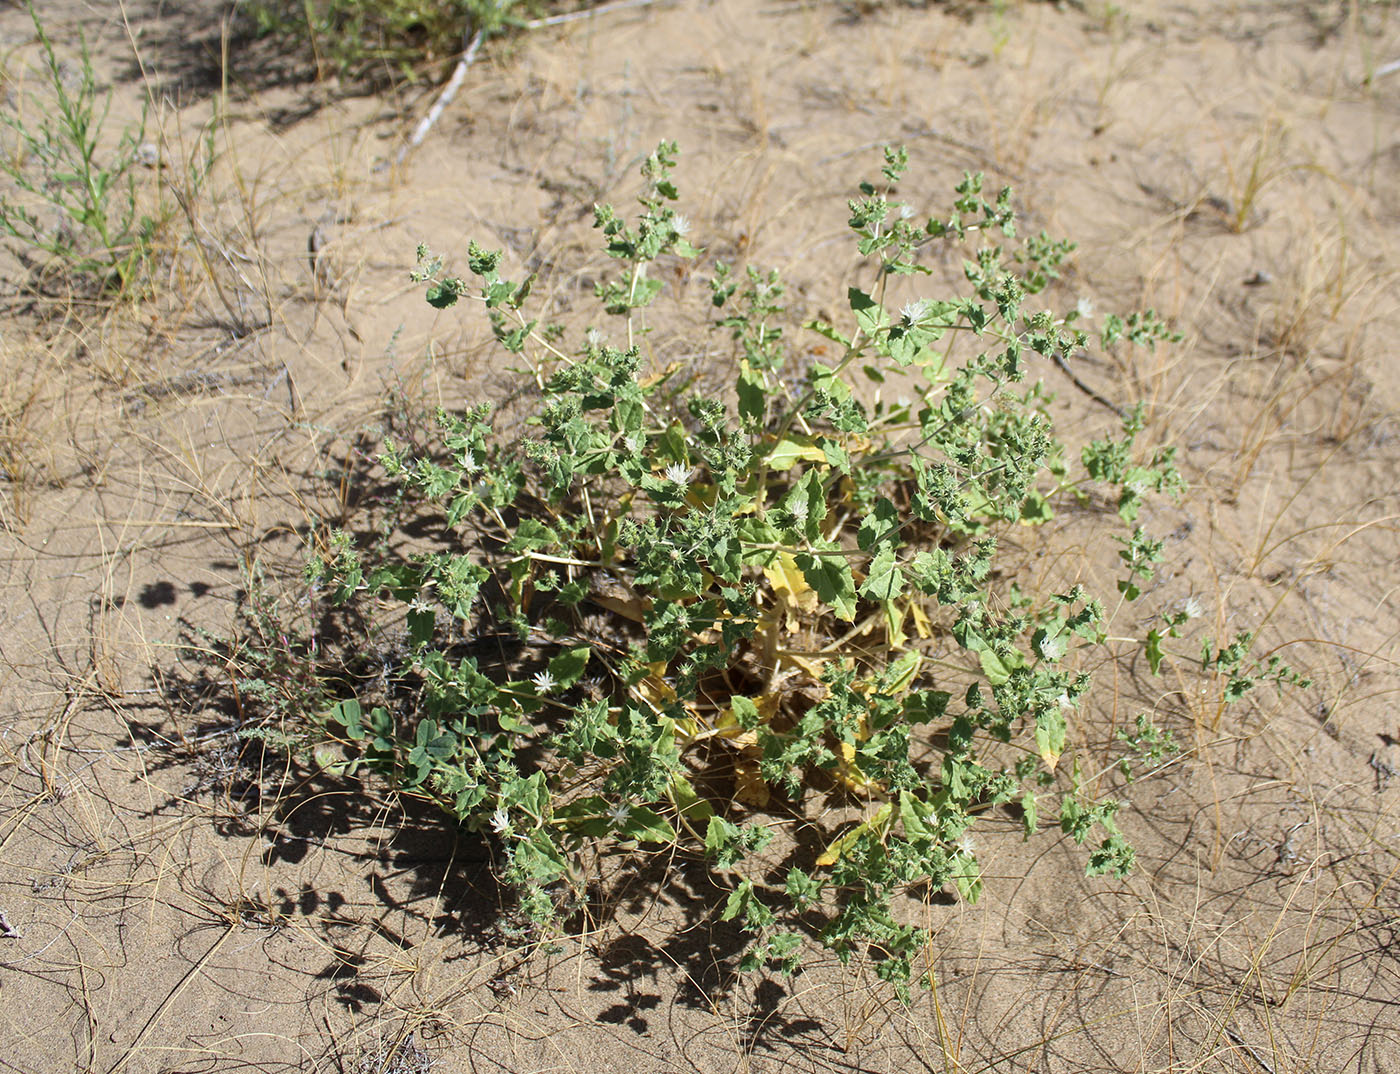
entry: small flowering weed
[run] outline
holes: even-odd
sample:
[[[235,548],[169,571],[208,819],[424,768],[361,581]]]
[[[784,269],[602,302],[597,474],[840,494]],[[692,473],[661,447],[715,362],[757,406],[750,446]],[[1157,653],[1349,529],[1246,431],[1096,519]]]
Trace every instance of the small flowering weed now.
[[[1081,772],[1076,719],[1091,684],[1086,668],[1111,656],[1104,603],[1081,586],[1030,595],[1017,589],[1000,549],[1016,526],[1051,520],[1059,503],[1097,490],[1118,508],[1098,514],[1108,529],[1134,523],[1147,500],[1182,488],[1170,450],[1140,451],[1143,411],[1131,412],[1119,437],[1090,442],[1077,475],[1028,370],[1038,356],[1067,360],[1092,341],[1075,327],[1079,310],[1057,315],[1038,300],[1072,247],[1041,236],[1018,242],[1010,192],[987,193],[980,175],[964,176],[948,213],[929,217],[894,199],[907,163],[903,150],[886,149],[880,183],[863,183],[847,214],[869,281],[843,295],[844,323],[789,324],[777,274],[716,264],[709,298],[734,346],[732,394],[687,394],[643,358],[641,313],[662,287],[657,261],[700,257],[674,207],[676,146],[665,142],[645,161],[640,215],[630,223],[608,205],[595,209],[595,223],[620,270],[595,287],[616,331],[590,330],[575,350],[527,308],[532,283],[501,276],[502,253],[470,245],[465,279],[423,247],[414,275],[439,309],[469,298],[484,307],[499,342],[540,390],[527,436],[511,441],[492,429],[490,407],[440,416],[445,456],[413,458],[390,442],[382,463],[410,493],[439,506],[444,551],[366,563],[347,535],[331,533],[310,573],[342,602],[386,599],[403,609],[413,690],[370,709],[347,697],[325,714],[324,733],[344,746],[343,770],[366,765],[498,840],[522,912],[543,927],[569,913],[580,854],[662,844],[706,858],[730,894],[719,913],[753,935],[744,966],[795,969],[804,933],[846,958],[862,948],[902,991],[926,937],[899,902],[914,885],[949,886],[974,901],[983,884],[971,828],[997,804],[1010,805],[1029,839],[1051,822],[1087,851],[1087,872],[1125,874],[1134,854],[1115,820],[1118,802],[1096,796]],[[886,308],[891,280],[929,276],[928,261],[943,246],[962,251],[966,292]],[[1164,550],[1140,526],[1119,540],[1125,572],[1115,606],[1138,600]],[[1165,345],[1174,337],[1156,316],[1104,317],[1099,344]],[[1122,741],[1124,772],[1163,759],[1174,744],[1144,716]],[[787,837],[816,797],[843,818],[817,846]],[[1248,639],[1204,658],[1236,695],[1247,670]],[[830,359],[797,372],[790,340],[798,329],[817,336]],[[1181,611],[1143,642],[1154,672],[1189,615]],[[856,373],[877,383],[899,376],[911,398],[893,405],[860,395]],[[511,658],[488,660],[474,638],[509,639]]]

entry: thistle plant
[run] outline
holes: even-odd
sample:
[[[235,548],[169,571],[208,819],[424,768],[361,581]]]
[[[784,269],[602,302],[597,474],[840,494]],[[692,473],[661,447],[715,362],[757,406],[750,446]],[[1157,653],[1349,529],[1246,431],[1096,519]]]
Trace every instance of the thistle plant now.
[[[439,506],[440,550],[366,559],[346,532],[328,532],[309,572],[338,602],[378,600],[401,609],[409,667],[379,698],[347,697],[324,715],[322,734],[340,749],[324,762],[344,772],[367,766],[496,840],[521,913],[542,927],[565,919],[577,902],[580,854],[658,844],[705,857],[730,894],[718,914],[752,934],[743,965],[794,969],[805,933],[846,959],[863,948],[902,990],[925,937],[900,902],[914,885],[949,886],[974,901],[983,885],[971,828],[1004,804],[1030,839],[1052,824],[1085,848],[1088,874],[1125,874],[1135,857],[1115,818],[1118,802],[1098,796],[1077,720],[1091,685],[1087,667],[1111,655],[1104,602],[1081,586],[1025,595],[1015,585],[1002,548],[1013,527],[1047,522],[1061,501],[1099,489],[1129,522],[1152,496],[1181,489],[1171,450],[1141,451],[1142,412],[1130,414],[1120,436],[1090,443],[1077,475],[1029,372],[1043,356],[1069,360],[1091,340],[1041,299],[1073,247],[1040,235],[1018,242],[1010,191],[988,192],[980,174],[963,177],[948,213],[924,216],[895,199],[907,155],[886,149],[881,175],[848,204],[849,228],[867,267],[866,284],[848,288],[841,323],[789,323],[777,274],[716,264],[710,292],[718,329],[733,340],[732,393],[688,392],[677,371],[649,368],[642,315],[663,287],[656,263],[701,257],[676,206],[674,143],[648,156],[636,219],[600,205],[594,222],[619,271],[596,284],[603,325],[575,344],[529,309],[532,281],[505,278],[502,253],[471,244],[463,277],[422,246],[414,275],[435,307],[480,303],[500,343],[539,390],[523,438],[495,430],[489,405],[440,416],[443,453],[420,458],[389,442],[382,464],[409,493]],[[932,254],[963,250],[964,293],[891,306],[890,285],[927,278]],[[1138,599],[1163,549],[1139,528],[1124,538],[1119,603]],[[1172,335],[1154,315],[1105,319],[1106,331],[1138,346],[1166,345]],[[815,798],[842,818],[815,849],[790,837]],[[1166,741],[1144,717],[1123,745],[1128,760],[1162,757]],[[818,335],[830,360],[793,368],[796,330]],[[856,373],[875,383],[898,376],[911,399],[889,405],[858,385]],[[1228,652],[1209,657],[1228,672],[1243,664]]]

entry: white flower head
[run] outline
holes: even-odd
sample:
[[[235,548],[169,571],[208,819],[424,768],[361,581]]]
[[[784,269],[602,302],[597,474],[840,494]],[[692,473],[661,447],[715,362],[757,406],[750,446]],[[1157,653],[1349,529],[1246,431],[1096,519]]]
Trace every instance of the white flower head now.
[[[920,299],[906,304],[901,308],[901,317],[905,324],[909,325],[916,324],[927,316],[929,311],[929,304],[927,300]]]
[[[422,594],[414,598],[409,605],[409,610],[418,613],[427,613],[433,611],[433,604],[431,600]]]
[[[956,844],[963,853],[971,856],[975,855],[976,848],[976,844],[970,832],[965,831],[957,839]]]
[[[586,333],[586,341],[588,345],[597,348],[603,343],[603,337],[600,331],[595,327],[590,326]]]
[[[798,522],[803,522],[808,518],[810,509],[808,500],[804,498],[796,498],[789,505],[789,511]]]
[[[1076,307],[1078,313],[1081,318],[1088,319],[1092,317],[1094,312],[1094,308],[1092,300],[1087,297],[1081,297],[1078,301]]]
[[[539,695],[545,695],[549,693],[556,687],[557,683],[553,676],[548,670],[544,670],[533,675],[532,681]]]
[[[510,828],[511,824],[508,811],[504,807],[500,807],[495,810],[490,819],[490,823],[493,830],[498,833],[504,833]]]
[[[626,823],[631,813],[631,806],[627,803],[623,802],[615,805],[607,811],[607,817],[614,826],[619,827]]]
[[[911,219],[915,214],[914,208],[910,205],[906,203],[900,206],[899,211],[899,215],[901,219],[906,220]]]
[[[1181,610],[1186,619],[1190,620],[1200,618],[1204,615],[1204,610],[1200,602],[1196,596],[1192,595],[1187,597],[1183,603]]]
[[[680,463],[672,463],[665,468],[663,476],[667,481],[680,486],[688,486],[694,475],[693,469]]]
[[[480,469],[481,463],[476,457],[472,449],[468,449],[462,456],[460,464],[463,472],[470,474]]]
[[[688,218],[681,214],[677,214],[672,217],[671,224],[674,233],[679,237],[685,237],[691,230],[691,223]]]
[[[1065,635],[1061,634],[1053,637],[1046,637],[1039,646],[1041,654],[1045,659],[1053,661],[1060,659],[1066,653],[1068,646],[1068,640]]]

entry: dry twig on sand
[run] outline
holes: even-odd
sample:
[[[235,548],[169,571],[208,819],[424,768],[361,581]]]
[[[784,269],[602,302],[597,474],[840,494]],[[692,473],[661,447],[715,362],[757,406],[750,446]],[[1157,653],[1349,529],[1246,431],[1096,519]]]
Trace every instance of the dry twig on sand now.
[[[458,92],[483,43],[485,35],[482,27],[469,25],[464,36],[464,50],[449,80],[428,112],[415,129],[409,140],[400,150],[395,160],[395,166],[401,166],[409,154],[420,146]],[[590,9],[535,19],[524,24],[524,28],[532,30],[557,25],[627,9],[639,8],[653,4],[657,0],[615,0]]]

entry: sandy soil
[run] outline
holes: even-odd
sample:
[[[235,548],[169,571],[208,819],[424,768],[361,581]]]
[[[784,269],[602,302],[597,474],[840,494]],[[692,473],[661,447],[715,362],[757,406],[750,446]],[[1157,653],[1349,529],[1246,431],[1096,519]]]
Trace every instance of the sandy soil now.
[[[401,168],[385,167],[432,99],[427,87],[358,98],[304,80],[260,43],[235,40],[222,93],[219,5],[47,0],[40,10],[64,49],[85,30],[121,120],[153,93],[168,185],[212,115],[218,158],[153,298],[133,308],[40,296],[12,253],[3,263],[0,531],[0,1067],[25,1074],[367,1071],[1075,1071],[1400,1071],[1400,538],[1400,387],[1393,344],[1400,332],[1400,70],[1400,10],[1390,3],[1236,0],[902,5],[681,0],[525,35],[489,49],[428,141]],[[1190,747],[1179,766],[1124,791],[1141,867],[1126,881],[1086,880],[1073,848],[992,831],[982,849],[987,893],[977,906],[911,897],[911,911],[936,926],[935,991],[904,1007],[864,964],[845,969],[815,947],[794,979],[734,976],[742,937],[716,921],[724,893],[686,860],[650,861],[613,885],[594,929],[543,949],[514,947],[500,929],[487,852],[376,788],[240,762],[238,683],[188,650],[258,639],[245,614],[253,592],[280,603],[266,649],[309,622],[297,576],[314,523],[373,519],[383,500],[370,461],[382,432],[512,388],[483,322],[426,308],[405,274],[419,240],[451,256],[475,238],[542,272],[542,293],[565,324],[583,326],[598,255],[589,225],[593,201],[630,199],[638,158],[664,136],[682,142],[681,199],[710,254],[783,269],[799,311],[818,317],[846,288],[845,199],[888,141],[910,146],[909,200],[937,207],[966,168],[1014,186],[1027,223],[1080,242],[1065,293],[1103,310],[1153,305],[1187,335],[1181,347],[1094,357],[1081,376],[1113,401],[1150,403],[1153,439],[1179,444],[1190,493],[1151,517],[1171,555],[1149,598],[1154,610],[1197,596],[1214,636],[1249,627],[1318,682],[1307,694],[1262,691],[1223,719],[1190,675],[1154,680],[1133,660],[1101,672],[1086,749],[1145,709]],[[675,279],[655,355],[717,353],[699,275]],[[1111,429],[1111,415],[1050,367],[1042,372],[1073,439]],[[27,15],[0,10],[6,77],[33,60]]]

